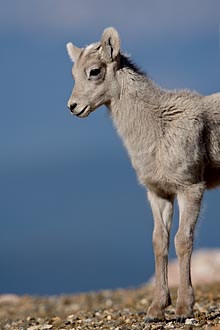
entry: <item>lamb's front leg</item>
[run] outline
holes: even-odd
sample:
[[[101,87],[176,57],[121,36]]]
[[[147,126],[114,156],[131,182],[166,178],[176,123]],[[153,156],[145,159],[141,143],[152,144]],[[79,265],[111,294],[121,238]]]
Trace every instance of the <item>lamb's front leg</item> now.
[[[151,305],[148,310],[147,317],[147,321],[150,322],[162,320],[164,319],[164,314],[165,308],[171,304],[171,300],[168,285],[167,265],[168,261],[169,237],[170,229],[172,220],[173,210],[173,196],[162,197],[150,191],[148,192],[148,196],[151,206],[154,219],[153,244],[154,248],[155,260],[155,289],[154,294],[153,301]]]
[[[193,246],[193,241],[194,231],[197,219],[199,214],[201,202],[204,190],[203,184],[195,184],[189,187],[188,187],[179,193],[177,195],[179,206],[180,219],[179,228],[175,238],[175,242],[176,252],[178,257],[179,263],[179,286],[177,299],[176,312],[176,317],[178,322],[184,322],[186,318],[190,318],[193,317],[194,293],[191,281],[191,270],[190,272],[191,257]]]

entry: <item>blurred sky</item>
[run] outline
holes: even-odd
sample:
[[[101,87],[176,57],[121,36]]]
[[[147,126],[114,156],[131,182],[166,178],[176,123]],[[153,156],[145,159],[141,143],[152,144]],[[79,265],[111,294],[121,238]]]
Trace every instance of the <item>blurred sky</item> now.
[[[137,183],[136,177],[120,140],[117,136],[106,110],[101,108],[84,120],[71,116],[66,105],[73,86],[71,75],[71,64],[67,55],[65,45],[69,40],[81,47],[99,40],[104,28],[111,25],[117,28],[122,40],[122,48],[163,88],[190,88],[205,94],[220,91],[220,0],[187,0],[183,1],[169,0],[112,1],[94,0],[0,0],[1,75],[0,170],[0,224],[1,228],[0,247],[0,293],[7,292],[40,294],[65,293],[138,285],[145,282],[154,271],[153,254],[151,239],[153,223],[145,192]],[[220,195],[218,191],[206,193],[196,237],[195,247],[219,247],[219,232],[220,228],[218,203]],[[175,212],[173,236],[177,227],[177,210]],[[175,256],[172,242],[171,247],[171,257]]]

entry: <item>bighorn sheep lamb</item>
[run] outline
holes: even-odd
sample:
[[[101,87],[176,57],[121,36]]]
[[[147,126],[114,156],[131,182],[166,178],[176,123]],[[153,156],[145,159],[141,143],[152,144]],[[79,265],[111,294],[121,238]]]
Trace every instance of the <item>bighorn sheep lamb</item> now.
[[[82,49],[75,46],[71,43],[67,43],[67,51],[74,64],[72,72],[75,81],[75,85],[68,103],[71,113],[81,118],[85,117],[102,105],[106,105],[110,111],[114,124],[126,147],[139,180],[148,190],[148,198],[151,206],[154,219],[153,244],[155,257],[156,279],[155,290],[152,303],[148,309],[147,318],[149,322],[163,320],[166,307],[171,304],[171,300],[168,286],[167,271],[169,238],[172,219],[174,198],[177,197],[179,208],[179,228],[175,238],[175,247],[179,262],[179,284],[176,308],[176,320],[183,323],[186,318],[193,318],[194,293],[191,281],[190,263],[193,246],[194,231],[199,213],[204,190],[220,185],[220,94],[217,93],[209,96],[203,96],[187,90],[173,91],[164,90],[157,86],[121,52],[119,34],[114,28],[106,28],[103,33],[100,42],[94,43]]]

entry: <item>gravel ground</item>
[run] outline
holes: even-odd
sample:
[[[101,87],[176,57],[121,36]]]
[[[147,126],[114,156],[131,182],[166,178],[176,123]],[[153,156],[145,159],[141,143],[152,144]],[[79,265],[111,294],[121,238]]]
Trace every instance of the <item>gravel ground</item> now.
[[[184,325],[175,322],[174,308],[176,299],[176,290],[172,289],[171,293],[174,306],[170,306],[166,312],[166,322],[148,324],[145,322],[146,316],[146,311],[151,301],[153,289],[150,285],[140,287],[136,289],[110,291],[110,290],[85,294],[42,297],[7,295],[0,296],[0,330],[44,330],[48,329],[55,330],[87,330],[91,329],[116,330],[167,329],[220,329],[220,282],[215,284],[201,286],[196,288],[195,319],[187,319]]]

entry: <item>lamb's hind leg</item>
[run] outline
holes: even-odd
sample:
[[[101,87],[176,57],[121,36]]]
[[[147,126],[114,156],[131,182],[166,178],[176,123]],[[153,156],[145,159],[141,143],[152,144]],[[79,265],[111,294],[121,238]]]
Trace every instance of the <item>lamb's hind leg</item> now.
[[[177,195],[179,206],[180,219],[179,228],[175,238],[175,242],[176,252],[178,257],[179,263],[179,286],[177,300],[176,311],[176,315],[177,321],[182,322],[187,318],[193,317],[194,294],[192,285],[191,280],[191,274],[190,269],[191,257],[193,246],[193,241],[194,231],[196,223],[199,213],[201,202],[204,190],[203,184],[195,184],[189,187],[188,187],[179,193]]]
[[[165,308],[171,304],[171,300],[169,291],[168,286],[167,266],[168,260],[169,238],[170,229],[172,220],[173,210],[173,196],[161,197],[156,194],[152,192],[148,192],[148,196],[151,206],[153,214],[154,220],[153,242],[155,258],[155,290],[152,304],[151,305],[148,310],[147,317],[147,321],[150,322],[162,320],[164,319],[164,312]]]

